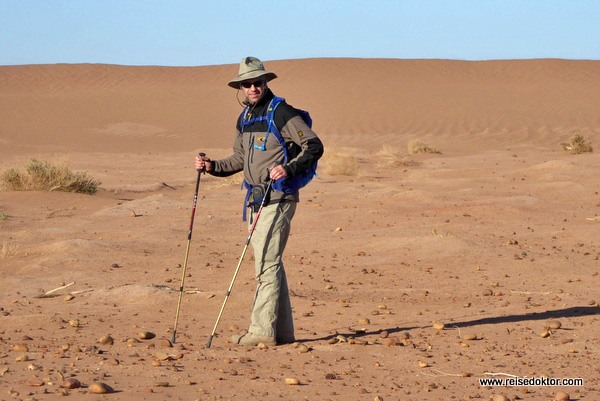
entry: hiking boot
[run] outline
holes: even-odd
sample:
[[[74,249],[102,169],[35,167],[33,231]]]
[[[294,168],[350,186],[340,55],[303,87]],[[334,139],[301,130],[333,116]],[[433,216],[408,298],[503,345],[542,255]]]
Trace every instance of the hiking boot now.
[[[246,333],[239,335],[241,334],[232,335],[229,341],[232,343],[247,346],[255,346],[261,343],[268,345],[276,345],[276,341],[274,337],[261,336],[256,334],[250,333]]]

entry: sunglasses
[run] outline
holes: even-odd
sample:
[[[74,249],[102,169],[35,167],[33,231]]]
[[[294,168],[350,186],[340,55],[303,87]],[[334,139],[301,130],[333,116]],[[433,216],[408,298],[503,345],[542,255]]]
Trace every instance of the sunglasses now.
[[[252,87],[253,85],[257,88],[262,86],[266,83],[265,82],[264,80],[256,80],[258,81],[248,82],[242,82],[241,85],[242,87],[247,89]]]

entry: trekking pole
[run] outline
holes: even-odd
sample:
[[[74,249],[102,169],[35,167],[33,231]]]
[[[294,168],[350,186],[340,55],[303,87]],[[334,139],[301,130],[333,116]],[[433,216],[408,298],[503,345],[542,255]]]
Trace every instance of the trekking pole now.
[[[259,218],[271,188],[273,180],[270,179],[264,196],[262,200],[251,228],[247,239],[238,263],[231,282],[227,291],[225,298],[211,334],[208,342],[206,346],[207,349],[211,347],[211,344],[217,328],[218,324],[220,320],[229,297],[236,278],[238,274],[240,267],[249,244]]]
[[[187,244],[182,275],[180,286],[178,302],[173,332],[171,343],[174,344],[176,339],[176,335],[183,292],[186,273],[191,240],[196,207],[199,189],[200,179],[201,175],[204,171],[204,168],[198,171],[198,172],[192,211],[190,225],[188,235]],[[202,157],[206,155],[205,153],[199,153],[199,156]]]

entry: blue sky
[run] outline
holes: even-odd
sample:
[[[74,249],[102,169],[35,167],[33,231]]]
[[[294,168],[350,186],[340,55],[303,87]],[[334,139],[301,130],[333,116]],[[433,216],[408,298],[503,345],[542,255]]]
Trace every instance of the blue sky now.
[[[60,63],[102,63],[132,65],[192,66],[238,63],[243,56],[251,55],[267,60],[327,57],[392,58],[431,58],[471,60],[541,58],[600,59],[600,0],[412,0],[341,0],[267,1],[211,0],[0,0],[0,65]]]

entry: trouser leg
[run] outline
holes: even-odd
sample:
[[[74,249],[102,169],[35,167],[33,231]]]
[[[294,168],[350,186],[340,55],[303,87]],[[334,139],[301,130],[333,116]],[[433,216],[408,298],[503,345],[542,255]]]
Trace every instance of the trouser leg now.
[[[291,305],[285,272],[282,260],[282,256],[289,236],[291,220],[295,212],[296,202],[282,202],[266,206],[263,208],[251,240],[254,251],[255,261],[255,275],[258,283],[255,295],[249,332],[263,336],[272,337],[279,337],[278,333],[285,335],[294,334]],[[249,222],[250,227],[257,214],[251,211]]]

